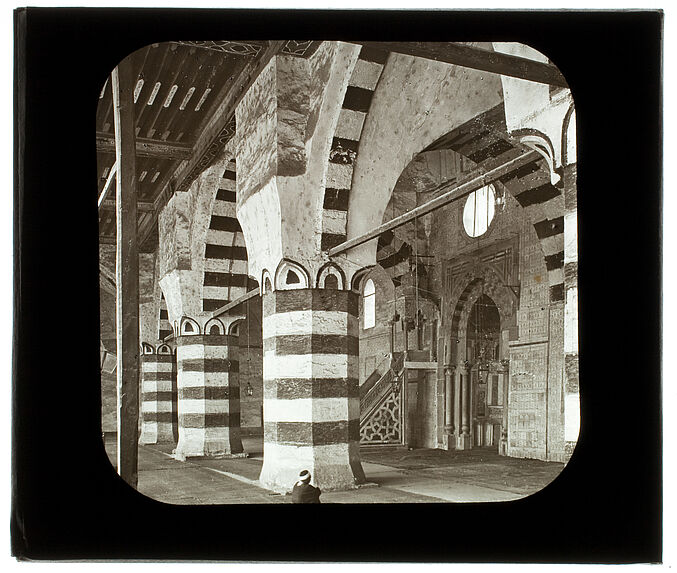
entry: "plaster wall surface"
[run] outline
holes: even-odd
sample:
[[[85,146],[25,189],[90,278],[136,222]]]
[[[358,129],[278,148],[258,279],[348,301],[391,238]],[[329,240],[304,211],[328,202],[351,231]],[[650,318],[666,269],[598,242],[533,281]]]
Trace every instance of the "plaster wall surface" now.
[[[313,278],[328,259],[322,256],[321,245],[324,191],[327,174],[329,152],[350,75],[356,61],[358,50],[357,46],[342,43],[334,44],[324,43],[309,62],[316,70],[309,88],[315,106],[309,118],[309,124],[314,126],[312,137],[308,137],[307,144],[309,153],[306,169],[302,176],[288,177],[281,173],[277,174],[278,189],[282,211],[282,249],[285,256],[303,265]]]
[[[497,76],[447,64],[393,53],[389,59],[373,97],[369,113],[364,125],[357,162],[355,166],[349,203],[347,230],[348,239],[369,231],[381,223],[392,191],[403,170],[416,155],[440,137],[479,114],[499,104],[502,98],[501,82]],[[351,250],[350,258],[359,261],[365,266],[374,261],[376,240]]]
[[[174,194],[160,213],[158,220],[160,241],[159,245],[160,267],[160,276],[162,277],[175,270],[189,270],[191,266],[190,237],[191,212],[190,195],[186,192]]]
[[[389,364],[388,356],[390,348],[391,327],[389,323],[395,312],[395,288],[390,278],[382,268],[378,267],[366,276],[364,280],[370,279],[374,282],[375,290],[375,327],[364,329],[364,299],[360,296],[360,324],[359,328],[360,340],[359,354],[360,364],[360,384],[364,383],[377,367],[381,375],[387,371]],[[395,328],[399,328],[399,323]]]
[[[158,307],[160,298],[155,296],[156,292],[155,253],[139,253],[139,302],[140,306],[139,319],[139,332],[140,342],[149,342],[154,343],[158,335],[159,312]]]
[[[245,319],[239,324],[238,347],[240,395],[241,423],[242,435],[262,435],[263,375],[262,328],[261,306],[260,299],[254,299],[248,306]],[[247,395],[248,385],[252,387],[252,396]]]

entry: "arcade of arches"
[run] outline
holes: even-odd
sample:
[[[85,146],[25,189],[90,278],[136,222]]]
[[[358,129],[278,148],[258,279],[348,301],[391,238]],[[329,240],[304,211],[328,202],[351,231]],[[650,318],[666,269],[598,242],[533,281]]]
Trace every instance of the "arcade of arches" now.
[[[301,54],[282,48],[260,62],[235,106],[227,137],[217,138],[213,153],[180,185],[167,185],[155,203],[155,242],[139,250],[139,442],[175,444],[175,458],[245,456],[242,437],[263,437],[262,486],[275,491],[289,490],[300,469],[308,469],[322,490],[349,489],[368,480],[361,463],[360,446],[468,450],[485,447],[505,456],[567,462],[578,438],[579,397],[578,384],[575,112],[570,91],[565,87],[366,44],[318,42]],[[101,240],[102,430],[116,432],[115,360],[115,243]],[[156,45],[131,56],[137,123],[153,114],[151,74],[145,69],[146,84],[139,81],[141,65],[160,64]],[[522,44],[480,43],[469,48],[555,67],[543,55]],[[198,104],[199,89],[190,100],[191,77],[175,78],[173,105]],[[195,44],[186,59],[202,57],[208,43]],[[204,106],[216,114],[224,110],[203,95]],[[101,171],[116,159],[100,154]],[[137,138],[160,138],[142,129]],[[154,98],[166,102],[162,85]]]

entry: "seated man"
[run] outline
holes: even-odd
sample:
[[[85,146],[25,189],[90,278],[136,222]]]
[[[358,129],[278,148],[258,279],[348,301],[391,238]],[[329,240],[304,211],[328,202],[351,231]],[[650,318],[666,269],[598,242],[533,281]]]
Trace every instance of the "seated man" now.
[[[308,470],[302,470],[299,475],[299,481],[295,483],[292,492],[292,503],[320,503],[321,490],[311,485],[310,484],[311,475]]]

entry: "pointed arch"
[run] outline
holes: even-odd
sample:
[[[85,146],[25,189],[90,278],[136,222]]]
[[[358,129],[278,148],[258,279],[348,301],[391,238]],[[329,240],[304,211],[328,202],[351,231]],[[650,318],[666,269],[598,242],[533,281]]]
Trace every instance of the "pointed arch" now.
[[[547,135],[535,129],[530,128],[528,129],[522,129],[511,132],[511,136],[519,139],[520,143],[538,152],[544,159],[550,175],[550,181],[552,185],[558,185],[561,181],[561,168],[557,169],[556,162],[555,150],[551,140]]]
[[[317,277],[317,288],[329,288],[326,282],[329,277],[335,277],[337,282],[335,288],[339,290],[344,290],[346,282],[345,278],[345,274],[341,268],[336,264],[330,261],[320,268]]]
[[[261,295],[269,293],[273,291],[273,283],[270,272],[267,269],[263,269],[262,273],[261,284]]]
[[[363,306],[363,329],[373,328],[376,324],[376,288],[373,279],[367,278],[364,282],[364,286],[362,290]]]
[[[244,319],[241,318],[232,322],[228,327],[228,335],[231,336],[239,336],[240,332],[240,326],[244,323]]]
[[[197,335],[201,334],[201,330],[198,322],[193,319],[189,317],[184,316],[181,320],[180,325],[180,336],[186,336]]]
[[[308,272],[304,267],[297,263],[288,259],[283,259],[279,264],[275,274],[275,290],[282,290],[305,289],[310,287],[310,277]]]
[[[506,286],[503,280],[491,266],[484,264],[465,274],[454,288],[448,308],[451,313],[449,332],[451,336],[451,354],[452,362],[465,358],[465,351],[464,342],[466,334],[465,330],[469,314],[473,306],[484,293],[491,298],[499,312],[500,320],[503,329],[508,328],[516,324],[516,308],[517,298],[514,292]]]
[[[348,203],[354,167],[357,158],[364,125],[371,105],[372,97],[377,87],[390,52],[362,45],[344,96],[341,110],[332,141],[328,162],[323,204],[321,248],[324,252],[346,240]]]
[[[362,283],[364,279],[375,267],[375,265],[371,265],[358,270],[353,276],[351,282],[351,290],[356,293],[360,293],[362,289]]]
[[[251,281],[248,275],[248,253],[242,229],[236,213],[237,187],[237,166],[231,150],[227,149],[224,159],[215,166],[218,167],[217,180],[210,197],[211,205],[209,224],[204,241],[204,270],[202,288],[202,311],[212,311],[243,295],[250,289]]]
[[[217,318],[212,318],[205,324],[204,333],[207,335],[221,335],[225,334],[225,328],[222,322]]]
[[[159,326],[158,339],[163,340],[172,335],[173,331],[172,326],[169,320],[167,304],[163,293],[161,297],[159,308]]]
[[[573,101],[564,117],[562,129],[562,142],[561,146],[562,150],[562,166],[565,167],[570,164],[575,163],[577,159],[576,148],[576,116]]]

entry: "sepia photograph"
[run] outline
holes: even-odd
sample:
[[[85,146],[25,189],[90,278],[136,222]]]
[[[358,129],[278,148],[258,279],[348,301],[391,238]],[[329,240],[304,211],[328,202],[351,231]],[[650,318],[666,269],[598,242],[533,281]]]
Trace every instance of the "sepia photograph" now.
[[[661,11],[249,10],[198,9],[26,8],[15,10],[15,323],[12,404],[12,553],[17,559],[272,562],[562,563],[658,563],[662,559],[661,269],[662,15]]]
[[[281,503],[300,486],[308,490],[308,500],[339,503],[408,503],[508,501],[534,493],[556,478],[573,452],[579,432],[576,161],[576,113],[566,79],[544,55],[524,44],[495,42],[438,43],[420,42],[244,41],[170,41],[146,46],[121,61],[100,91],[96,122],[100,238],[102,422],[107,451],[122,477],[146,496],[172,503]]]

